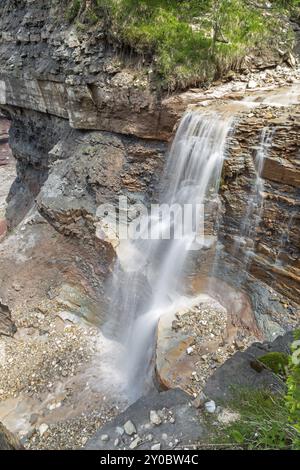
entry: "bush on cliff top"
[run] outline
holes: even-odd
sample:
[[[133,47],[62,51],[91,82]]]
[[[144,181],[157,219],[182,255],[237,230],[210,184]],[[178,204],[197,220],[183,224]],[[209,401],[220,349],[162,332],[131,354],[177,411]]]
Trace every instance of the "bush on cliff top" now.
[[[142,57],[144,62],[151,64],[155,73],[172,89],[176,87],[184,87],[210,81],[221,76],[231,69],[236,69],[244,57],[253,50],[265,48],[287,50],[292,43],[292,34],[282,19],[283,12],[291,14],[299,5],[299,0],[277,0],[272,2],[268,8],[265,1],[238,0],[91,0],[72,0],[68,15],[71,20],[82,13],[93,23],[102,18],[109,39],[120,46],[129,48]]]

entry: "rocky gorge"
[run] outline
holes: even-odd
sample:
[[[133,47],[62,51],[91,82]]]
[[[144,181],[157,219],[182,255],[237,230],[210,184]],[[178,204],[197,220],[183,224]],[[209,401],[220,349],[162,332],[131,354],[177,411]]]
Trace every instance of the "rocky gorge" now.
[[[248,364],[263,351],[288,351],[292,340],[290,332],[299,326],[300,283],[299,266],[299,187],[300,75],[298,49],[258,62],[211,85],[168,94],[155,85],[133,60],[122,59],[97,25],[82,31],[73,24],[57,19],[62,7],[59,2],[16,0],[0,3],[0,273],[0,421],[30,449],[81,448],[99,449],[124,448],[168,449],[201,446],[209,434],[204,415],[211,400],[218,409],[217,421],[222,420],[221,396],[226,395],[235,377],[243,377],[243,382],[274,387],[274,376],[266,370],[256,372]],[[114,343],[105,329],[114,295],[106,287],[119,255],[119,242],[103,224],[97,208],[103,204],[117,209],[120,196],[128,199],[132,212],[140,204],[147,206],[158,201],[167,156],[181,118],[187,112],[235,117],[228,137],[218,196],[212,202],[208,217],[217,213],[217,222],[209,219],[206,234],[213,241],[189,260],[183,279],[184,292],[195,299],[193,304],[160,317],[155,332],[152,363],[155,378],[150,391],[133,403],[121,395],[109,364]],[[147,280],[142,279],[139,284],[142,291],[141,302],[145,303],[150,290]],[[256,164],[257,154],[264,151],[264,163],[258,175]],[[122,308],[121,303],[116,310],[117,322]]]

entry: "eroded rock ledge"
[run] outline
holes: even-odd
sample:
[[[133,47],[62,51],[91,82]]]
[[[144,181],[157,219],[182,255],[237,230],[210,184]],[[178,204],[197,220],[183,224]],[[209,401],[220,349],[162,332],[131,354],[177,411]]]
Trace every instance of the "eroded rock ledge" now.
[[[101,23],[83,31],[68,23],[66,19],[67,1],[51,2],[44,0],[32,2],[25,0],[2,0],[0,8],[0,60],[1,64],[0,81],[0,105],[22,108],[53,115],[69,121],[71,127],[76,129],[99,130],[132,135],[143,138],[159,140],[168,140],[172,135],[174,125],[185,110],[188,104],[212,99],[211,94],[198,89],[170,96],[161,90],[142,67],[137,66],[138,58],[133,56],[120,58],[117,50],[107,43]],[[257,57],[244,67],[247,74],[239,84],[225,86],[217,95],[230,93],[244,90],[248,84],[255,88],[256,81],[252,79],[251,72],[280,64],[295,65],[295,58],[289,54],[271,54],[267,57]],[[293,81],[293,74],[272,77],[271,72],[261,80],[266,86],[283,83],[284,78]]]
[[[245,254],[250,257],[250,274],[259,279],[294,302],[300,303],[299,241],[300,237],[299,222],[299,190],[300,176],[299,155],[300,109],[299,104],[288,108],[262,107],[241,115],[236,125],[229,147],[229,156],[225,163],[224,170],[224,180],[221,190],[222,197],[225,208],[221,232],[225,248],[232,256],[241,260],[245,259]],[[246,240],[236,254],[235,249],[235,243],[240,234],[241,226],[249,205],[249,198],[254,191],[253,183],[255,176],[254,164],[262,133],[264,129],[270,129],[273,133],[271,146],[265,159],[261,176],[264,182],[263,195],[264,208],[258,224],[253,226],[254,232],[251,240]]]

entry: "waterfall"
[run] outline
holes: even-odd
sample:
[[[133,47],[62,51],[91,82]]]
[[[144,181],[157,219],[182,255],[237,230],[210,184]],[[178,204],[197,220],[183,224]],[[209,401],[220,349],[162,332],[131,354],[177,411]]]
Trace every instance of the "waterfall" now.
[[[256,231],[261,221],[264,204],[263,194],[264,188],[264,180],[262,177],[265,159],[267,156],[272,144],[274,129],[266,127],[262,129],[259,145],[256,154],[254,163],[255,167],[255,178],[245,215],[241,223],[239,236],[235,244],[234,251],[235,255],[238,256],[242,245],[246,245],[245,253],[243,261],[245,275],[248,269],[250,260],[255,247],[255,241]],[[240,279],[242,282],[242,275]]]
[[[227,136],[231,128],[232,119],[213,113],[201,115],[196,112],[188,112],[181,121],[169,153],[161,182],[160,201],[160,209],[153,213],[144,215],[138,224],[139,236],[126,242],[126,256],[116,262],[113,272],[110,290],[111,294],[110,312],[107,330],[119,347],[115,360],[119,376],[132,400],[142,395],[152,383],[152,361],[156,327],[160,316],[172,310],[178,310],[186,298],[184,294],[184,280],[188,257],[205,245],[210,243],[209,237],[197,238],[203,218],[197,218],[197,213],[205,203],[205,218],[213,206],[212,202],[217,199],[225,151]],[[144,235],[151,227],[151,237]],[[166,208],[172,208],[172,218]]]

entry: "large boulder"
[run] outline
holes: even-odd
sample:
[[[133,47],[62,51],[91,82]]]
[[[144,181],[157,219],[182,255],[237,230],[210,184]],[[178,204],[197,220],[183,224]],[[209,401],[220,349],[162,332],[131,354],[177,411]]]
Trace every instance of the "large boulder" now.
[[[249,347],[245,352],[238,352],[223,364],[208,380],[204,389],[205,395],[211,399],[218,401],[227,401],[234,397],[236,388],[250,388],[255,389],[262,388],[266,388],[273,392],[282,390],[285,386],[281,378],[275,374],[271,370],[264,367],[258,367],[259,363],[259,358],[268,353],[275,352],[279,352],[289,354],[290,350],[290,346],[293,340],[293,333],[289,332],[282,336],[279,336],[274,342],[255,343]]]

